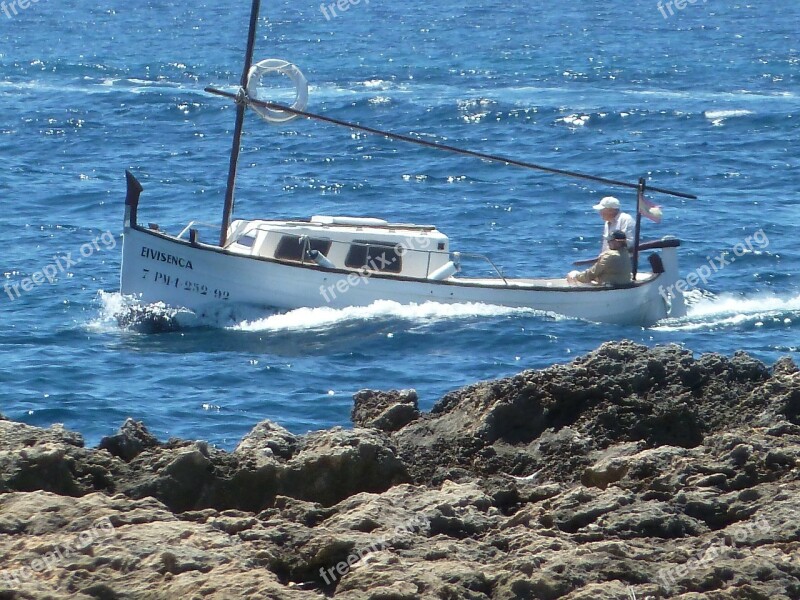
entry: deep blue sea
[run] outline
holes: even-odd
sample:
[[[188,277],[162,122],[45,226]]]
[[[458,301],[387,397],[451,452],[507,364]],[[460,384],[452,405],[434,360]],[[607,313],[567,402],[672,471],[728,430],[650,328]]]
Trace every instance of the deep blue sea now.
[[[576,3],[485,0],[481,2],[361,0],[327,19],[316,0],[264,1],[255,58],[283,58],[300,65],[311,85],[309,110],[422,138],[633,182],[643,175],[654,185],[696,193],[698,201],[653,196],[665,211],[662,224],[645,223],[644,238],[673,234],[684,240],[681,265],[686,274],[721,255],[730,263],[697,289],[689,317],[647,329],[601,325],[527,311],[478,306],[400,306],[385,302],[365,309],[322,309],[248,315],[246,319],[188,323],[176,333],[140,333],[119,329],[113,314],[125,302],[118,292],[125,169],[132,169],[145,185],[139,216],[175,233],[193,219],[219,224],[235,113],[231,102],[202,92],[208,84],[234,90],[241,73],[250,2],[166,1],[136,3],[39,0],[23,9],[7,0],[0,9],[0,223],[4,290],[0,296],[0,413],[43,427],[60,421],[95,443],[129,416],[143,420],[158,436],[206,439],[228,449],[257,422],[268,417],[296,432],[348,423],[353,393],[361,388],[417,388],[424,409],[457,386],[570,360],[608,340],[628,338],[649,345],[677,342],[698,353],[747,351],[769,363],[800,348],[800,157],[800,4],[793,0],[745,3],[734,0],[710,0],[659,10],[656,0],[610,0]],[[512,276],[557,276],[598,251],[602,223],[590,206],[606,194],[616,194],[632,212],[634,193],[410,146],[316,122],[271,125],[249,115],[238,181],[236,216],[254,218],[347,214],[435,224],[451,237],[453,249],[487,253]],[[13,286],[47,268],[57,275],[16,296]],[[287,98],[288,81],[274,79],[276,100]]]

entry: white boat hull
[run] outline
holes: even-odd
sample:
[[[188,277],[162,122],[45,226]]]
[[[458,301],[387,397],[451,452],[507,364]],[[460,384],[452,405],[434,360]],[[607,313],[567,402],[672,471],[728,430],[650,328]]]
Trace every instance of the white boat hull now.
[[[675,267],[657,275],[651,275],[636,285],[624,288],[571,287],[563,280],[482,280],[455,278],[439,281],[375,274],[368,276],[351,271],[326,269],[310,264],[290,264],[272,259],[241,255],[218,247],[196,243],[127,223],[124,232],[121,286],[122,294],[134,296],[147,303],[162,302],[170,306],[187,308],[201,313],[227,302],[280,309],[327,306],[337,308],[369,305],[379,300],[390,300],[403,304],[431,302],[450,303],[481,303],[511,307],[524,307],[597,322],[648,326],[668,316],[682,316],[683,302],[669,304],[660,292],[678,279],[676,261],[664,256],[665,267],[674,262]],[[675,248],[666,248],[662,254],[674,253]]]

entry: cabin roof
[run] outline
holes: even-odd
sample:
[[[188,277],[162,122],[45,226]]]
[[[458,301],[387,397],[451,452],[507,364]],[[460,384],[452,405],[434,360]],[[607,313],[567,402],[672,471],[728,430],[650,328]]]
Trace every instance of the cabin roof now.
[[[393,223],[380,219],[360,217],[337,217],[321,215],[317,215],[308,220],[244,220],[245,221],[260,228],[283,230],[298,228],[323,231],[328,230],[336,230],[344,232],[363,233],[407,233],[440,236],[444,235],[432,225],[424,225],[409,223]]]

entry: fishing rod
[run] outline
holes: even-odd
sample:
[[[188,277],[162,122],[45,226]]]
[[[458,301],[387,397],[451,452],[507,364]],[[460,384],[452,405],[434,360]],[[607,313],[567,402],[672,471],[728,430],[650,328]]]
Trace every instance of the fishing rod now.
[[[479,152],[441,143],[423,140],[406,135],[391,132],[293,108],[285,105],[258,100],[254,98],[245,97],[243,103],[265,108],[287,112],[296,115],[396,140],[458,154],[479,158],[484,160],[536,170],[544,172],[592,181],[609,185],[634,189],[638,189],[640,184],[626,182],[588,174],[545,166],[506,157]],[[647,190],[685,199],[697,199],[696,195],[686,193],[648,185]],[[232,99],[238,103],[242,101],[242,94],[236,94],[211,87],[205,87],[206,92]]]

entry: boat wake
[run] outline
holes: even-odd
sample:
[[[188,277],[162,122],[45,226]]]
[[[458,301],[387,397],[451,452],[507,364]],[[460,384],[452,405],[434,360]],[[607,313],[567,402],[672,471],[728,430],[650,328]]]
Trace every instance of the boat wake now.
[[[475,303],[455,304],[430,303],[405,305],[392,301],[377,301],[368,306],[337,309],[327,307],[315,308],[301,308],[251,321],[244,321],[232,328],[243,331],[273,331],[323,329],[354,321],[388,318],[408,320],[421,324],[431,323],[449,319],[504,316],[509,315],[533,315],[546,316],[544,312],[526,308],[512,308]],[[553,315],[546,315],[555,318],[563,318]]]
[[[660,331],[676,331],[711,330],[730,328],[791,327],[800,322],[800,294],[787,297],[782,297],[772,294],[749,297],[739,295],[725,294],[717,296],[706,292],[690,303],[687,316],[677,319],[662,320],[654,329]]]
[[[385,300],[363,307],[332,308],[328,307],[294,309],[286,312],[277,312],[246,306],[225,304],[203,314],[197,314],[189,310],[169,308],[162,303],[144,304],[129,296],[101,291],[97,295],[100,306],[98,318],[90,324],[92,329],[107,331],[128,331],[147,334],[164,333],[202,328],[221,329],[244,332],[281,332],[327,330],[357,322],[377,322],[388,319],[409,321],[417,325],[426,325],[448,320],[513,316],[539,317],[551,321],[565,320],[569,318],[529,308],[513,308],[476,303],[454,304],[427,303],[407,305]],[[792,327],[800,322],[800,294],[787,297],[768,295],[750,297],[728,294],[716,295],[703,291],[687,298],[689,306],[687,317],[661,320],[652,330],[666,332],[679,331],[716,330],[729,328]]]
[[[349,307],[340,309],[327,307],[294,309],[286,312],[270,312],[265,314],[265,310],[246,306],[224,305],[200,315],[189,310],[169,308],[162,303],[144,304],[129,296],[101,291],[97,295],[100,308],[98,317],[90,326],[95,329],[108,331],[122,330],[140,333],[164,333],[199,328],[213,328],[247,332],[265,332],[323,330],[358,321],[378,321],[382,319],[401,319],[424,325],[444,320],[521,315],[542,317],[552,320],[562,320],[566,317],[528,308],[513,308],[476,303],[454,304],[427,303],[406,305],[391,301],[377,301],[367,307]]]

